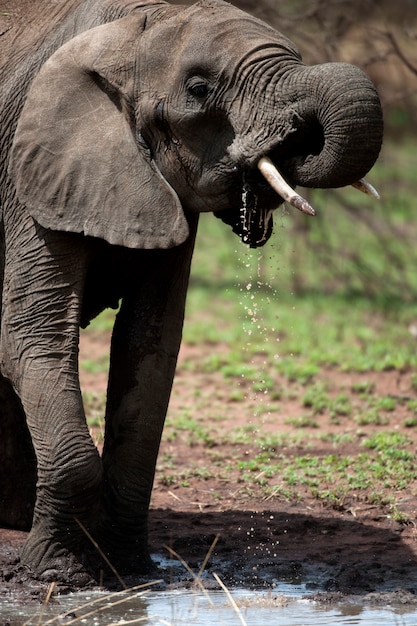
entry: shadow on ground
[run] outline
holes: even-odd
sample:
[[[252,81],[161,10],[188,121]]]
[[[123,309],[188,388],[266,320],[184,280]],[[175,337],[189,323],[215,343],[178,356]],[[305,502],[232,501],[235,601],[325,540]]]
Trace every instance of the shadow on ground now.
[[[354,594],[356,600],[372,598],[373,603],[387,603],[387,593],[390,603],[417,604],[417,545],[415,541],[414,526],[401,524],[385,516],[363,515],[360,520],[345,512],[327,511],[308,511],[294,505],[288,510],[243,511],[239,510],[190,512],[167,509],[153,509],[150,515],[150,542],[155,561],[160,562],[157,577],[163,579],[162,589],[191,587],[195,581],[186,567],[173,557],[167,546],[174,550],[196,575],[199,571],[213,542],[218,539],[204,568],[203,580],[206,587],[214,589],[217,585],[212,574],[217,573],[227,586],[255,589],[269,589],[284,582],[305,585],[307,594],[323,602],[339,601]],[[43,601],[49,585],[31,580],[19,562],[19,552],[25,538],[26,533],[2,529],[0,533],[0,597],[12,599],[21,604]],[[144,579],[131,576],[124,580],[129,587]],[[108,587],[114,588],[113,582],[109,580]],[[70,591],[63,586],[61,592]]]

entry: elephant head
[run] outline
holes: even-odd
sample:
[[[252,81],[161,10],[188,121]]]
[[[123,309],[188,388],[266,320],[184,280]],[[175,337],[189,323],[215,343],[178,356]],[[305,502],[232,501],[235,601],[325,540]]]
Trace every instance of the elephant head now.
[[[271,233],[273,209],[286,199],[308,212],[314,212],[291,188],[295,185],[310,187],[338,187],[356,183],[370,170],[378,155],[382,139],[382,117],[379,99],[372,84],[359,68],[342,63],[305,67],[295,46],[280,33],[221,0],[201,0],[189,8],[159,3],[143,7],[123,18],[86,31],[60,47],[44,65],[32,85],[17,128],[9,169],[16,185],[18,196],[41,226],[53,229],[79,232],[132,248],[168,248],[184,242],[188,235],[187,212],[212,211],[230,225],[252,247],[263,245]]]

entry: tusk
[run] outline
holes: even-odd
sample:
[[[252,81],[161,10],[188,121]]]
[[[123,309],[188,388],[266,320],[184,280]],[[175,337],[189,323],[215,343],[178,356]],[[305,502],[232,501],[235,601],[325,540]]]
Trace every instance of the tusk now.
[[[376,189],[369,183],[364,179],[360,179],[360,180],[352,184],[353,187],[366,194],[378,200],[380,199],[380,196]]]
[[[309,215],[314,216],[316,213],[313,207],[306,200],[296,193],[284,179],[272,161],[267,157],[262,157],[258,163],[258,167],[261,173],[277,194],[279,194],[283,199],[296,208]]]

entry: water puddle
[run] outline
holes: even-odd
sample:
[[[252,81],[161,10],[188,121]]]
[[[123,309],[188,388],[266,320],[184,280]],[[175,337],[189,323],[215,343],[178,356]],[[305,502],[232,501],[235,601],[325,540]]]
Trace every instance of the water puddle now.
[[[150,588],[112,594],[101,592],[81,592],[56,598],[49,604],[40,608],[32,606],[13,606],[0,597],[0,623],[10,626],[35,626],[81,624],[100,626],[113,626],[125,624],[140,624],[156,626],[211,626],[215,623],[219,626],[263,626],[268,623],[285,626],[310,626],[314,623],[336,626],[360,625],[367,626],[415,626],[417,622],[417,610],[415,606],[374,606],[364,603],[360,597],[343,601],[330,607],[310,599],[305,585],[279,584],[273,591],[251,591],[244,589],[205,592],[189,590],[155,591]]]

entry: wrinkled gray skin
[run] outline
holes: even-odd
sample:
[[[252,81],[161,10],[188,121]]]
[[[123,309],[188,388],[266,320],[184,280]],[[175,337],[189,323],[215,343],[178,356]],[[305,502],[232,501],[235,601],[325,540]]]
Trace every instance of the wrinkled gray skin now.
[[[122,572],[146,569],[150,563],[147,550],[147,515],[157,454],[180,344],[187,285],[199,211],[214,211],[252,246],[263,245],[272,231],[264,216],[283,201],[262,179],[255,166],[262,155],[269,155],[293,185],[334,188],[355,182],[371,168],[380,150],[382,127],[380,104],[374,89],[359,69],[343,64],[305,67],[295,46],[280,33],[220,0],[204,0],[189,8],[161,3],[120,0],[71,0],[60,4],[39,0],[34,5],[31,25],[1,37],[0,112],[0,201],[3,214],[0,265],[4,270],[1,336],[0,418],[0,516],[3,524],[31,529],[21,557],[36,577],[86,584],[95,572],[87,561],[80,523],[92,533],[113,564]],[[103,455],[100,459],[86,425],[78,378],[78,331],[107,306],[115,306],[122,301],[113,332]],[[242,191],[253,216],[245,229],[242,225]]]

